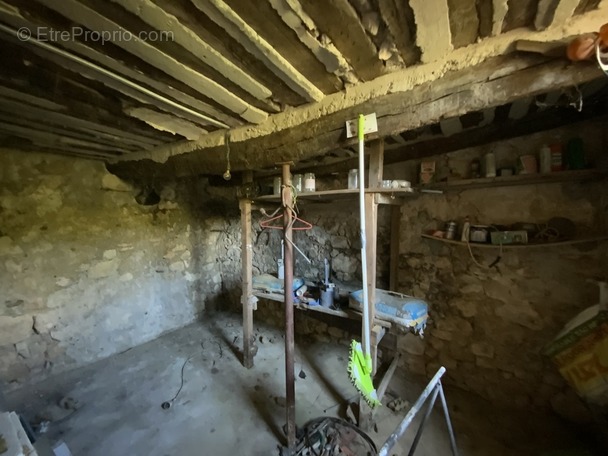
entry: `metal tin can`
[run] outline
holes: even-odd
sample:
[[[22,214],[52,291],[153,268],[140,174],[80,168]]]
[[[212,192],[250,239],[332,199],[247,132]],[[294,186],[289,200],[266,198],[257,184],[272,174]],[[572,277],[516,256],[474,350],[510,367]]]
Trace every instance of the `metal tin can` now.
[[[457,227],[457,223],[453,221],[451,221],[446,224],[446,239],[453,240],[455,237]]]

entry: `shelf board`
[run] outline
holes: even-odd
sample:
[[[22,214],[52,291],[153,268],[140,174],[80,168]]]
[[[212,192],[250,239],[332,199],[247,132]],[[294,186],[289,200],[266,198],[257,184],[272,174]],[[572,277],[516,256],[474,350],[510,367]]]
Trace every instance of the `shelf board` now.
[[[518,244],[503,244],[502,249],[523,249],[527,248],[550,247],[564,246],[569,245],[603,241],[608,239],[608,235],[602,235],[604,236],[599,236],[584,238],[553,242]],[[440,238],[431,235],[423,234],[420,237],[442,243],[466,247],[467,243],[465,242]],[[499,249],[500,245],[485,243],[480,243],[470,242],[469,245],[473,248]]]
[[[605,178],[608,174],[605,172],[589,169],[591,170],[579,170],[555,172],[546,174],[538,174],[518,175],[490,178],[468,179],[456,179],[438,183],[418,186],[419,191],[429,190],[458,191],[472,189],[492,187],[556,183],[572,181],[578,181],[580,182],[598,180]]]
[[[329,190],[313,192],[304,192],[298,193],[297,198],[299,200],[322,201],[331,201],[341,199],[349,199],[356,198],[359,192],[357,189],[340,189],[336,190]],[[376,189],[366,189],[365,192],[381,195],[385,197],[393,197],[398,198],[416,195],[419,193],[415,191],[411,191],[407,189],[392,189],[378,188]],[[266,195],[255,198],[256,201],[265,202],[280,202],[280,196],[276,195]]]

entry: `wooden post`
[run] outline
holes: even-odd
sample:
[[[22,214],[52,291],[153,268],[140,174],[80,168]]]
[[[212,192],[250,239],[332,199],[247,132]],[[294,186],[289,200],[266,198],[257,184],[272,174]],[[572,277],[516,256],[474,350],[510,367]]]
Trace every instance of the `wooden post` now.
[[[282,185],[281,192],[283,205],[284,265],[284,295],[285,317],[285,362],[286,384],[286,423],[288,450],[291,456],[295,450],[296,442],[295,403],[294,340],[294,317],[293,294],[293,247],[292,224],[293,212],[290,167],[289,163],[282,163]]]
[[[245,198],[240,200],[241,224],[242,248],[241,258],[242,264],[242,294],[241,301],[243,312],[243,365],[247,368],[252,368],[254,364],[254,357],[257,350],[253,333],[253,312],[255,304],[255,299],[253,295],[252,280],[252,260],[253,252],[252,235],[251,212],[251,201]],[[251,170],[244,173],[243,183],[247,183],[252,182],[253,178]]]
[[[379,188],[382,186],[384,157],[384,140],[381,138],[370,143],[370,149],[371,147],[369,164],[368,183],[368,188],[373,189]]]
[[[389,283],[389,289],[396,292],[398,287],[398,267],[399,259],[400,237],[401,206],[397,205],[391,207],[391,228],[390,251]]]

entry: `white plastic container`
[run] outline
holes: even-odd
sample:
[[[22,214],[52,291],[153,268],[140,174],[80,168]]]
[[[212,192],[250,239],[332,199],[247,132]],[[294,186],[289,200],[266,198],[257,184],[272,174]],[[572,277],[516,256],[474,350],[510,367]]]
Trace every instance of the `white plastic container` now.
[[[304,175],[304,191],[307,192],[315,192],[316,188],[316,182],[315,175],[312,173],[307,173],[305,174]]]
[[[357,189],[358,187],[358,169],[350,169],[348,173],[348,189]]]
[[[484,163],[485,177],[488,178],[492,177],[496,177],[496,161],[495,156],[493,152],[488,152],[484,157]]]

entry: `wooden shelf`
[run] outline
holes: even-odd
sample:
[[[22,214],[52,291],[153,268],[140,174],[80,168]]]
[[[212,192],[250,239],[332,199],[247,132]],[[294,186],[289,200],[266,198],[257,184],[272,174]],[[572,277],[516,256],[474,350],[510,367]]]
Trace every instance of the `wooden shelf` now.
[[[423,192],[426,190],[459,191],[473,189],[493,187],[555,183],[574,181],[580,182],[598,180],[605,178],[608,174],[604,172],[596,170],[576,170],[572,171],[564,171],[545,174],[539,174],[519,175],[489,178],[469,179],[457,179],[439,183],[418,186],[416,189]]]
[[[297,309],[327,314],[342,318],[348,318],[357,320],[361,320],[361,312],[348,308],[344,310],[333,309],[325,307],[319,305],[315,306],[310,306],[303,303],[294,303],[294,307]],[[254,290],[253,295],[260,298],[280,302],[284,302],[284,295],[281,293],[269,293],[257,290]],[[375,315],[375,323],[387,328],[391,328],[392,324],[389,320],[384,320]]]
[[[330,201],[342,199],[349,199],[356,198],[359,192],[357,189],[340,189],[336,190],[331,190],[312,192],[304,192],[298,193],[297,198],[299,200],[326,201]],[[393,197],[398,198],[417,195],[418,191],[406,189],[379,188],[375,189],[366,189],[365,192],[380,195],[385,199]],[[280,202],[280,196],[276,195],[266,195],[255,198],[255,201],[266,202]],[[383,200],[378,203],[386,203]]]
[[[598,242],[608,240],[608,235],[602,235],[604,236],[599,236],[584,238],[553,242],[518,244],[503,244],[502,249],[519,249],[545,247],[545,248],[594,242]],[[467,243],[465,242],[440,238],[431,235],[421,234],[422,238],[431,240],[447,244],[466,247]],[[469,244],[472,248],[501,249],[500,245],[485,243],[480,243],[470,242]]]

